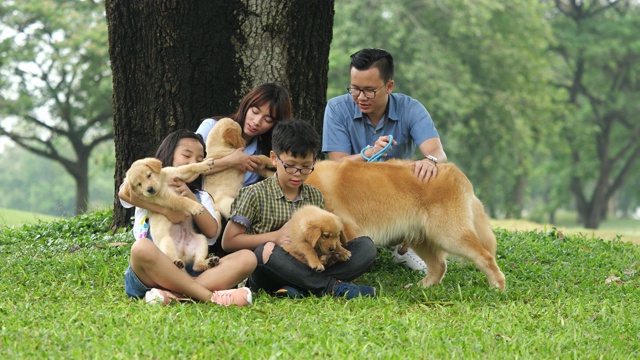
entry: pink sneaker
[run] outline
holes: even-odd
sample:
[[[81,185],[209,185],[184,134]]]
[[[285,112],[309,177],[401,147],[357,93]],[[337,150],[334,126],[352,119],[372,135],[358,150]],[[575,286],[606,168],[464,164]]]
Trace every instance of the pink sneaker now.
[[[211,301],[220,305],[228,306],[232,305],[241,306],[246,306],[251,305],[252,301],[252,294],[250,289],[246,287],[235,289],[214,291],[211,297]]]
[[[177,296],[169,291],[156,288],[152,288],[152,289],[146,292],[144,299],[147,304],[154,304],[169,305],[172,301],[179,302],[184,302],[186,301],[193,302],[193,300],[188,298],[182,298]]]

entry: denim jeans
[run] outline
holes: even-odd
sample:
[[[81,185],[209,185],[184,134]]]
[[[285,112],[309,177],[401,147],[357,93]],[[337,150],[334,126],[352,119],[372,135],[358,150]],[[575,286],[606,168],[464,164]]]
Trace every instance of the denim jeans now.
[[[375,261],[377,250],[372,240],[368,237],[359,237],[347,243],[345,247],[353,255],[347,262],[339,262],[327,268],[322,272],[317,272],[285,251],[280,246],[275,245],[272,254],[265,265],[262,254],[265,244],[261,244],[254,251],[258,259],[258,266],[249,278],[248,284],[254,292],[262,289],[268,293],[273,293],[285,285],[293,286],[299,289],[308,291],[318,296],[330,294],[337,280],[348,282],[360,276],[369,270]]]

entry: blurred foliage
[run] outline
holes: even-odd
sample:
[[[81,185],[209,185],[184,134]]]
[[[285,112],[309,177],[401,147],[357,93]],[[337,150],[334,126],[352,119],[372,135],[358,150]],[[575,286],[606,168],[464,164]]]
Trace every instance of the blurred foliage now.
[[[0,51],[2,58],[0,65],[0,133],[24,149],[58,163],[73,179],[76,185],[75,213],[86,211],[89,200],[88,188],[89,172],[88,161],[92,151],[98,146],[113,139],[112,112],[111,106],[112,88],[107,41],[107,30],[104,18],[104,2],[99,0],[91,1],[33,0],[29,1],[4,1],[0,6]]]

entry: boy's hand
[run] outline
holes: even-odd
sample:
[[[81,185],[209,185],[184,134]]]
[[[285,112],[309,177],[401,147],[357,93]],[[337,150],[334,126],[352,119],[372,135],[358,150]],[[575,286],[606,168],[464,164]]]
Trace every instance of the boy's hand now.
[[[275,242],[280,246],[287,245],[291,244],[289,230],[288,226],[289,224],[288,222],[279,229],[279,230],[274,233],[276,233],[276,237]]]

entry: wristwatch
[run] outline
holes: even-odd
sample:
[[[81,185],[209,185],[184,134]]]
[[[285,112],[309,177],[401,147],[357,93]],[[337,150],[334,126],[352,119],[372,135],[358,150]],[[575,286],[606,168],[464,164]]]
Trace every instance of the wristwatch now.
[[[438,159],[435,157],[431,155],[428,155],[424,157],[429,160],[430,160],[435,164],[439,163],[438,162]]]

